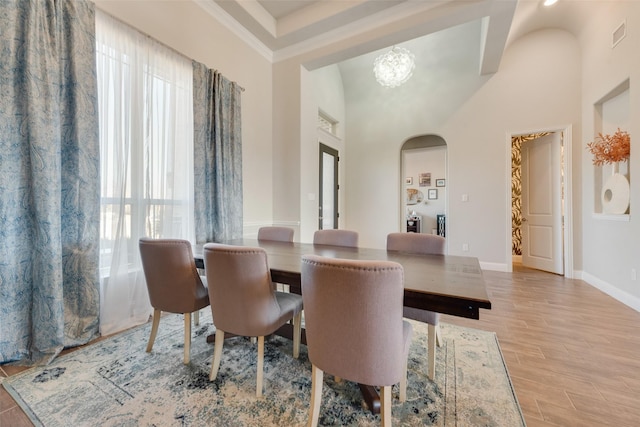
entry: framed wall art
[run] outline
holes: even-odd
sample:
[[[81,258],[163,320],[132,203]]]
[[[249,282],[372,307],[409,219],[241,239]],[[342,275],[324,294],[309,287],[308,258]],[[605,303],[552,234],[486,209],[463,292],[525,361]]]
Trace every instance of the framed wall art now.
[[[445,187],[445,179],[436,179],[436,187]]]
[[[429,189],[428,192],[428,199],[430,200],[434,200],[438,199],[438,190],[436,189]]]

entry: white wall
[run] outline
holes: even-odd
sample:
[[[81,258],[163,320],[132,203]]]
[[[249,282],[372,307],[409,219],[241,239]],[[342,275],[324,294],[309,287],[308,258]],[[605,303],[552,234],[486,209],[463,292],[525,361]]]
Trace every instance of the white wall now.
[[[95,0],[97,7],[183,54],[221,72],[225,77],[240,84],[246,91],[242,94],[243,136],[243,185],[245,230],[250,232],[260,225],[271,223],[273,218],[272,145],[272,63],[237,37],[197,5],[189,1],[123,1]]]
[[[306,107],[306,114],[302,114],[302,100],[305,98],[301,95],[302,71],[299,63],[285,62],[273,65],[273,96],[271,108],[273,112],[273,153],[271,157],[273,164],[272,174],[273,186],[273,216],[279,224],[300,226],[302,180],[314,178],[301,176],[302,148],[302,133],[301,117],[310,114],[311,105]],[[294,237],[297,241],[301,235],[299,227]],[[306,210],[312,203],[307,203]]]
[[[341,190],[339,196],[340,228],[349,227],[345,219],[346,206],[345,199],[348,195],[345,174],[347,159],[344,140],[345,110],[342,81],[335,65],[309,72],[302,64],[302,58],[296,58],[274,64],[274,84],[273,107],[274,116],[273,139],[274,152],[273,159],[274,187],[274,221],[279,223],[299,226],[295,239],[304,242],[311,242],[315,231],[318,227],[318,203],[319,173],[317,117],[319,107],[339,122],[338,139],[325,138],[324,143],[337,149],[340,153],[339,180]]]
[[[511,262],[510,215],[510,136],[545,129],[561,128],[569,124],[580,129],[580,52],[576,37],[562,30],[543,30],[529,34],[514,42],[506,52],[498,72],[479,90],[443,125],[441,134],[448,143],[450,201],[448,213],[449,253],[462,255],[462,244],[468,243],[471,255],[476,256],[487,265],[498,268]],[[573,175],[573,189],[580,189],[580,175]],[[579,130],[573,132],[573,144],[580,143]],[[573,161],[579,165],[580,149],[574,151],[578,158]],[[462,195],[468,195],[468,202],[462,202]]]
[[[632,280],[632,268],[640,274],[640,224],[637,218],[640,214],[640,153],[637,140],[640,135],[640,122],[632,119],[640,116],[640,92],[637,88],[640,77],[640,57],[637,53],[637,48],[640,44],[640,4],[636,2],[611,2],[609,10],[593,22],[588,31],[584,32],[580,40],[584,52],[582,60],[582,96],[583,136],[581,148],[584,177],[582,189],[583,224],[582,228],[583,244],[583,278],[587,281],[636,309],[640,311],[640,280]],[[594,139],[597,128],[593,106],[616,87],[628,78],[630,83],[630,90],[626,96],[629,120],[625,123],[624,114],[612,112],[604,117],[604,131],[610,133],[619,122],[631,135],[632,145],[630,163],[630,216],[617,218],[594,215],[596,203],[594,199],[601,196],[594,190],[597,168],[592,165],[592,158],[585,145]],[[627,35],[614,49],[611,45],[611,34],[624,19],[627,25]],[[611,110],[620,110],[618,105]]]
[[[314,96],[318,107],[335,119],[338,123],[336,135],[339,139],[344,140],[345,131],[345,104],[344,91],[342,79],[338,66],[334,64],[312,71],[313,79]]]
[[[340,189],[338,193],[338,211],[340,215],[338,222],[338,228],[348,228],[345,219],[347,217],[345,200],[348,193],[348,187],[345,182],[345,173],[348,163],[345,150],[345,104],[342,77],[336,64],[311,71],[312,81],[309,83],[313,86],[314,98],[313,106],[316,112],[320,109],[337,121],[335,137],[322,131],[318,132],[315,144],[309,141],[308,150],[316,153],[315,159],[305,166],[305,171],[316,170],[316,181],[309,181],[307,190],[311,191],[315,187],[314,193],[317,197],[319,173],[318,141],[337,150],[339,154],[338,184]],[[303,210],[302,222],[304,226],[302,236],[304,241],[312,242],[313,233],[318,227],[318,205],[316,196],[316,202],[312,209]],[[305,176],[309,172],[302,172]],[[313,162],[315,160],[315,168]]]
[[[509,134],[572,124],[578,128],[573,138],[580,142],[580,52],[576,38],[562,30],[543,30],[526,36],[513,44],[505,54],[499,71],[488,78],[476,76],[472,83],[466,75],[464,87],[447,86],[452,93],[443,92],[437,97],[430,91],[423,92],[420,87],[402,86],[396,91],[364,94],[358,98],[351,97],[347,88],[347,152],[350,159],[346,182],[353,197],[347,200],[349,218],[356,218],[363,246],[384,247],[386,233],[399,229],[398,206],[387,202],[398,198],[400,173],[398,169],[400,146],[409,137],[422,134],[438,134],[446,140],[448,152],[447,187],[449,202],[447,210],[447,228],[448,250],[450,254],[477,256],[485,267],[501,269],[512,261],[506,233],[510,219],[506,212],[510,203]],[[440,121],[435,121],[436,114],[429,114],[434,108],[448,110],[452,97],[459,105],[449,116]],[[579,178],[574,176],[574,188],[581,188]],[[469,252],[462,253],[462,243],[469,244]],[[469,202],[461,202],[462,194],[468,195]],[[578,155],[576,163],[580,163],[580,149]]]

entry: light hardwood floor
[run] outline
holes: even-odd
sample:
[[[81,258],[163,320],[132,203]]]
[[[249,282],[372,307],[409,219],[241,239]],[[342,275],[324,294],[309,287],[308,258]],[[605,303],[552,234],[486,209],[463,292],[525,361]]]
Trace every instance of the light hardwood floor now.
[[[483,272],[492,304],[492,310],[481,310],[481,320],[462,319],[450,316],[442,316],[445,322],[496,332],[528,427],[545,426],[640,426],[640,314],[580,280],[569,280],[559,276],[515,266],[513,273]],[[28,419],[4,389],[0,387],[0,426],[32,426]],[[19,372],[20,368],[0,366],[0,375],[6,376]]]

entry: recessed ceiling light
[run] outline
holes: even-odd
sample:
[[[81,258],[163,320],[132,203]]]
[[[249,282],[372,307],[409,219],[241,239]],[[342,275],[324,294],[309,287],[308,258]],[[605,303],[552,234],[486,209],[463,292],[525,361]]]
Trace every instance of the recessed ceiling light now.
[[[558,0],[545,0],[543,4],[545,6],[551,6],[557,3]]]

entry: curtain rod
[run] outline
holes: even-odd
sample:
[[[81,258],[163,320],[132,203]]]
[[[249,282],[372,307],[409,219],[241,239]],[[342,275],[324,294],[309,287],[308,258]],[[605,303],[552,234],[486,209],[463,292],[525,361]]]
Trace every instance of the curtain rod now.
[[[152,36],[125,22],[121,19],[112,15],[112,14],[106,11],[99,6],[94,3],[94,7],[103,13],[109,16],[120,23],[129,27],[155,42],[170,50],[176,54],[188,60],[193,61],[198,61],[189,57],[181,52],[170,46],[158,40]],[[232,80],[232,83],[236,84],[243,93],[246,90],[236,82]]]

